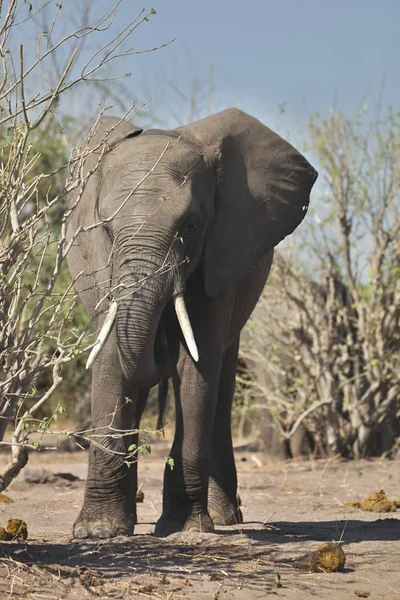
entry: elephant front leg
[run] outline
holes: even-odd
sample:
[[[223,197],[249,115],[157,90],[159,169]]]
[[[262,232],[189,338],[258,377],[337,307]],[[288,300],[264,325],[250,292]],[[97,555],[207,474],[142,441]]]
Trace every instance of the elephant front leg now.
[[[139,435],[140,421],[145,407],[149,392],[149,389],[137,391],[132,390],[131,395],[133,397],[137,396],[137,400],[134,412],[133,428],[136,432],[129,436],[129,443],[136,446],[138,449],[139,441]],[[131,480],[131,489],[132,487],[131,495],[132,499],[131,510],[132,519],[134,524],[138,523],[137,512],[137,502],[138,480],[138,459],[130,465],[131,473],[130,472]]]
[[[173,469],[169,465],[165,466],[163,500],[163,513],[156,526],[155,535],[164,536],[180,531],[189,531],[210,532],[215,530],[208,511],[208,484],[211,456],[211,437],[217,394],[219,372],[218,359],[207,361],[208,365],[197,364],[184,352],[178,364],[178,374],[173,378],[176,401],[176,431],[171,453],[174,462]]]
[[[224,358],[219,382],[218,397],[213,429],[212,448],[212,461],[208,497],[209,512],[215,525],[232,525],[244,522],[239,505],[239,500],[237,494],[237,476],[232,442],[231,425],[231,412],[235,386],[235,380],[239,342],[239,338],[227,351]]]
[[[88,473],[83,507],[74,526],[74,537],[79,538],[108,538],[120,535],[133,535],[134,521],[132,516],[134,468],[125,463],[127,449],[132,442],[131,436],[121,435],[125,431],[130,429],[133,422],[137,398],[131,398],[132,402],[127,402],[126,398],[129,392],[119,364],[115,336],[113,332],[97,361],[93,364],[92,383],[92,423]]]

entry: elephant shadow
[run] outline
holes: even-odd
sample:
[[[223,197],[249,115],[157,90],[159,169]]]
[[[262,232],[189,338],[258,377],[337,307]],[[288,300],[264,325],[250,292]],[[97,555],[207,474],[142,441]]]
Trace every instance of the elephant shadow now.
[[[371,522],[354,519],[346,520],[279,522],[267,524],[260,530],[261,523],[257,522],[221,528],[213,534],[193,534],[188,537],[181,533],[162,539],[149,535],[137,535],[132,538],[119,538],[102,542],[96,541],[71,541],[56,543],[0,543],[0,554],[29,566],[36,565],[51,573],[82,582],[88,577],[100,576],[117,580],[123,577],[151,573],[166,577],[206,574],[209,579],[217,581],[223,576],[240,577],[249,572],[257,560],[257,573],[252,572],[252,586],[272,578],[278,567],[282,571],[296,566],[296,560],[285,556],[284,548],[286,544],[293,543],[299,544],[299,557],[304,551],[300,544],[308,546],[308,542],[342,541],[344,545],[371,541],[376,542],[400,541],[400,520],[393,518],[384,518]]]
[[[400,519],[394,518],[379,518],[375,521],[367,521],[355,519],[344,519],[321,521],[275,522],[265,524],[263,529],[253,529],[245,526],[240,530],[253,540],[262,543],[274,542],[279,544],[314,541],[335,541],[350,544],[368,541],[381,542],[400,541]],[[236,533],[231,530],[225,533]],[[262,524],[257,522],[258,527]]]
[[[197,575],[206,576],[209,581],[218,581],[225,578],[228,573],[230,577],[239,577],[252,570],[253,561],[258,560],[259,567],[253,583],[257,584],[258,578],[265,586],[265,578],[273,579],[276,567],[262,545],[249,553],[249,539],[246,544],[244,535],[226,536],[222,546],[220,534],[197,534],[192,535],[193,543],[157,538],[153,535],[137,535],[133,538],[116,538],[102,543],[97,540],[60,543],[0,544],[0,555],[29,567],[40,568],[46,572],[65,580],[72,580],[85,586],[92,579],[94,587],[96,578],[112,581],[117,581],[123,578],[145,575],[157,576],[157,581],[169,578],[176,580],[180,578],[186,585],[193,585],[187,581]],[[241,544],[234,538],[241,538]]]

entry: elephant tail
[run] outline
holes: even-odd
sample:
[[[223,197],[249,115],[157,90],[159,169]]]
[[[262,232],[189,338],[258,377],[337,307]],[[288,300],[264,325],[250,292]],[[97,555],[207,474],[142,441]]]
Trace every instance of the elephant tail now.
[[[158,405],[159,411],[157,425],[157,430],[162,430],[164,426],[164,416],[167,403],[168,395],[168,386],[169,378],[165,376],[160,382],[158,386]]]

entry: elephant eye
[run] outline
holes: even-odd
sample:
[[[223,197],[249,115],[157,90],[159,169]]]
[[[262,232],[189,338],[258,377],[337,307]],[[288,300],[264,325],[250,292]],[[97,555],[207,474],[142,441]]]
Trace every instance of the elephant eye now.
[[[190,222],[186,224],[184,228],[184,234],[186,235],[190,235],[197,231],[199,227],[199,224],[196,222]]]
[[[110,229],[108,225],[104,223],[101,226],[103,230],[107,235],[110,239],[112,238]]]

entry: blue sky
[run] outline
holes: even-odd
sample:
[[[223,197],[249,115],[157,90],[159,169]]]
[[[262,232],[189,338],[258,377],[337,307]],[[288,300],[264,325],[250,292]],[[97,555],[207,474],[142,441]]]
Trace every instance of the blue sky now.
[[[257,117],[303,150],[304,130],[308,115],[317,111],[328,116],[334,106],[348,115],[354,115],[361,106],[368,106],[367,116],[374,117],[374,107],[383,87],[383,105],[391,105],[399,111],[400,87],[400,0],[212,0],[155,0],[147,6],[136,0],[122,0],[113,30],[123,29],[143,8],[153,8],[158,12],[137,29],[129,41],[129,46],[138,51],[160,45],[174,38],[173,43],[157,51],[123,58],[119,63],[113,63],[112,75],[127,72],[132,74],[125,82],[129,87],[128,100],[153,98],[146,109],[158,116],[167,127],[187,123],[188,101],[179,101],[179,94],[188,95],[196,80],[208,91],[207,75],[213,66],[211,106],[212,113],[230,106],[237,106]],[[74,88],[71,92],[72,103],[63,99],[62,108],[66,112],[93,114],[97,109],[98,98]],[[35,37],[43,28],[29,20],[14,40],[25,45],[26,58],[34,59]],[[114,6],[115,0],[84,0],[90,3],[94,17],[106,13]],[[82,5],[83,0],[64,0],[60,27],[61,31],[66,17],[75,17],[74,5]],[[104,43],[108,34],[97,33],[82,54],[88,57]],[[59,62],[62,68],[71,54],[71,46]],[[316,186],[316,192],[324,190],[321,176]],[[278,105],[286,104],[285,114],[279,115]],[[35,85],[41,76],[36,72],[32,77]],[[60,0],[51,0],[49,7],[53,9]],[[121,107],[115,106],[114,113],[122,115]],[[314,157],[305,151],[312,163]],[[141,123],[140,115],[135,121]]]
[[[400,111],[400,0],[248,0],[240,2],[236,0],[160,0],[152,3],[158,14],[138,30],[135,40],[138,48],[158,44],[176,36],[176,42],[154,53],[133,57],[131,63],[133,89],[144,80],[158,106],[163,98],[168,107],[175,97],[162,90],[164,80],[172,80],[182,89],[189,87],[194,77],[205,78],[210,65],[214,66],[214,89],[212,108],[217,110],[236,105],[257,117],[301,148],[304,140],[304,126],[310,113],[330,114],[334,106],[352,116],[363,106],[367,106],[372,119],[378,99],[382,93],[382,105],[391,105]],[[134,9],[135,2],[131,2],[129,10],[124,6],[118,19],[126,18]],[[325,188],[322,175],[315,187],[314,195],[321,194]],[[278,105],[286,103],[285,114],[278,118]],[[306,156],[318,167],[312,155],[305,151]]]
[[[216,110],[236,103],[264,120],[283,102],[287,102],[286,126],[301,127],[309,111],[327,112],[334,104],[346,112],[353,113],[361,104],[366,93],[368,106],[374,105],[384,80],[384,102],[397,106],[400,96],[400,0],[283,0],[204,0],[200,1],[180,0],[156,0],[151,4],[158,14],[138,30],[133,41],[136,48],[155,45],[174,37],[176,41],[168,47],[151,54],[133,57],[130,61],[132,73],[132,84],[145,80],[155,99],[160,93],[163,79],[173,78],[182,87],[189,85],[191,76],[204,77],[210,65],[214,66],[214,103]],[[123,5],[118,19],[121,23],[141,7],[135,0]]]
[[[309,114],[318,111],[326,115],[334,106],[352,115],[365,101],[372,109],[384,83],[383,99],[385,104],[397,105],[400,97],[400,0],[250,0],[156,0],[147,6],[136,0],[122,0],[113,31],[125,26],[144,8],[153,8],[158,12],[138,28],[129,40],[129,46],[139,51],[177,38],[172,44],[154,52],[127,57],[113,64],[113,73],[130,72],[132,76],[125,80],[132,98],[142,101],[152,97],[149,110],[157,113],[165,125],[174,126],[187,120],[188,111],[170,85],[176,86],[182,94],[187,94],[197,79],[206,95],[210,85],[207,81],[209,70],[213,68],[211,103],[209,107],[213,112],[229,106],[237,106],[251,113],[284,135],[300,132]],[[26,51],[34,56],[34,40],[41,25],[29,22],[16,41],[25,43]],[[114,6],[115,0],[97,0],[90,3],[93,17],[106,13]],[[75,17],[74,6],[82,5],[83,0],[69,0],[63,3],[61,26],[68,16]],[[102,44],[109,34],[100,33],[93,37],[93,46],[84,47],[86,53]],[[79,104],[73,111],[84,108],[80,94],[75,91],[70,94]],[[285,114],[278,119],[278,105],[286,104]],[[50,9],[54,10],[57,0],[51,0]]]

